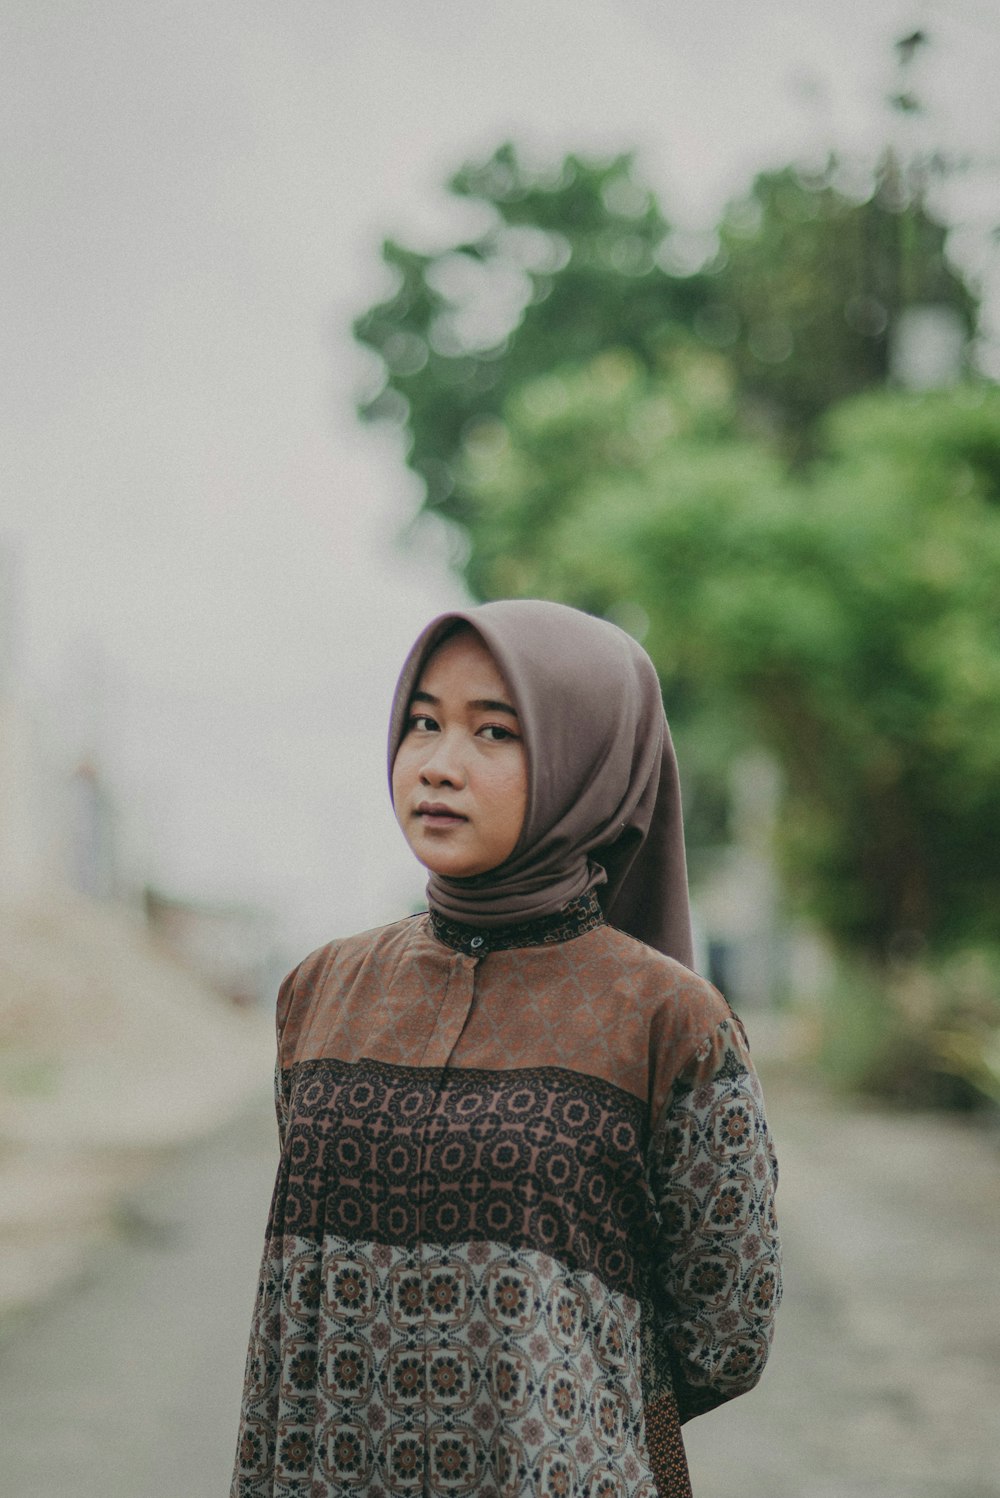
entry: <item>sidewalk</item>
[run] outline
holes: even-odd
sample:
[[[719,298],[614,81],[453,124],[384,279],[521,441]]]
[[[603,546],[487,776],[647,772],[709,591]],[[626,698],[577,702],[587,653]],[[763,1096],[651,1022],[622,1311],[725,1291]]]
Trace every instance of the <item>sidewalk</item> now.
[[[121,1194],[144,1180],[162,1156],[221,1127],[259,1088],[273,1065],[273,1016],[237,1011],[153,946],[142,922],[129,911],[59,891],[28,905],[0,910],[0,1332],[13,1315],[44,1302],[82,1268],[111,1234]]]
[[[117,1229],[71,1284],[13,1324],[0,1344],[0,1404],[3,1434],[0,1498],[222,1498],[229,1492],[249,1328],[268,1203],[277,1155],[277,1133],[267,1077],[251,1107],[209,1138],[175,1152],[127,1196]]]

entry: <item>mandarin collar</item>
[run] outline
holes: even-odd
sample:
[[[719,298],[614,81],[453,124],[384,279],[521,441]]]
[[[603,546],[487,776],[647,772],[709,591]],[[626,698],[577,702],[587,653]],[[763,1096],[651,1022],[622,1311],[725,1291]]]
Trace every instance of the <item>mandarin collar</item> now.
[[[590,890],[552,914],[515,924],[488,927],[451,921],[433,908],[428,912],[435,936],[446,945],[469,956],[481,957],[492,951],[564,943],[606,923],[596,891]]]

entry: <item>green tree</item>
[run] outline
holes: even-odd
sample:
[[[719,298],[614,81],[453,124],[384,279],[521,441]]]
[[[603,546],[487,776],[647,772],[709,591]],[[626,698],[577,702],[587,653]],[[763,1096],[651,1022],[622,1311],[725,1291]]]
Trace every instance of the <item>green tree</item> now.
[[[793,167],[758,175],[748,194],[729,205],[720,227],[723,266],[716,278],[716,293],[699,315],[698,329],[729,351],[742,392],[790,439],[793,453],[809,447],[814,423],[831,404],[889,381],[893,334],[905,309],[928,304],[955,312],[968,337],[976,327],[977,299],[946,257],[947,229],[926,209],[921,175],[908,172],[887,152],[869,181],[846,191],[837,159],[812,176]]]
[[[478,589],[477,528],[481,515],[463,484],[463,446],[500,416],[508,399],[533,379],[608,353],[625,352],[647,373],[663,373],[698,350],[720,353],[732,366],[736,397],[732,418],[753,431],[765,427],[782,435],[793,457],[809,451],[815,420],[838,399],[886,382],[892,330],[905,307],[929,301],[953,308],[971,332],[976,298],[944,258],[946,232],[925,210],[922,191],[886,156],[862,200],[844,190],[836,160],[814,178],[791,169],[759,175],[747,194],[730,206],[719,225],[717,250],[695,274],[682,273],[678,238],[627,153],[604,163],[570,156],[550,169],[529,169],[507,144],[484,162],[466,165],[450,182],[451,192],[487,212],[488,226],[474,239],[427,253],[389,239],[381,253],[396,282],[393,293],[356,319],[355,336],[380,357],[383,383],[360,403],[364,418],[395,420],[405,431],[407,462],[424,483],[426,507],[468,529],[473,546],[469,585]]]
[[[667,273],[656,257],[670,229],[653,195],[638,179],[631,154],[593,163],[571,155],[551,170],[530,170],[508,143],[486,161],[465,166],[449,183],[451,193],[489,209],[490,224],[477,238],[427,254],[387,239],[381,254],[396,283],[391,295],[366,311],[353,325],[356,337],[380,356],[385,378],[383,387],[361,401],[364,418],[401,422],[407,437],[407,463],[426,485],[426,506],[462,524],[468,521],[467,498],[458,471],[464,438],[472,426],[499,414],[509,394],[527,379],[566,363],[586,361],[607,348],[625,348],[645,367],[654,368],[681,330],[690,327],[705,298],[704,277],[680,279]]]
[[[926,946],[940,975],[963,971],[968,948],[995,941],[1000,865],[994,834],[1000,816],[1000,393],[979,384],[919,397],[887,390],[892,332],[905,308],[928,303],[953,309],[969,332],[975,327],[976,297],[946,260],[946,231],[925,208],[923,188],[887,156],[864,194],[846,190],[836,161],[812,179],[793,169],[763,174],[721,219],[716,253],[686,276],[674,234],[626,155],[602,164],[571,157],[550,172],[529,171],[509,146],[455,178],[452,190],[489,210],[489,225],[476,239],[432,254],[385,245],[397,289],[357,321],[356,336],[383,358],[384,382],[361,405],[365,417],[394,419],[406,432],[408,465],[425,481],[425,506],[462,527],[467,544],[463,570],[474,596],[549,596],[643,630],[695,774],[686,794],[694,844],[718,837],[725,769],[738,745],[766,744],[780,761],[787,786],[778,849],[791,899],[878,976],[861,1007],[892,991],[893,955]],[[938,1055],[958,1069],[973,1040],[979,1076],[992,1075],[997,1011],[991,978],[975,979],[975,1023],[951,1012]]]
[[[482,587],[490,592],[557,597],[614,617],[649,617],[647,645],[662,674],[669,699],[708,712],[730,748],[739,734],[773,749],[788,783],[779,847],[789,891],[845,948],[882,961],[902,941],[919,941],[941,950],[994,936],[1000,891],[1000,610],[1000,392],[975,386],[925,397],[873,394],[839,408],[825,424],[823,458],[809,474],[792,475],[760,444],[718,431],[728,397],[715,369],[693,365],[671,384],[607,355],[583,369],[526,388],[510,403],[503,426],[468,450],[463,481],[480,506]]]

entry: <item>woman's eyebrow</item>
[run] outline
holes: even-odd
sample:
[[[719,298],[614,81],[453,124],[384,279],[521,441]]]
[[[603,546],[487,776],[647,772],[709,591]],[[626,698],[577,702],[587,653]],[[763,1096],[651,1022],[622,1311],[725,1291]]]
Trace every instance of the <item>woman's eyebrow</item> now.
[[[494,711],[500,711],[515,717],[519,716],[514,707],[502,701],[487,698],[485,699],[474,699],[469,702],[469,706],[479,710]]]
[[[509,704],[499,700],[484,698],[479,699],[471,699],[466,706],[477,710],[494,711],[502,711],[514,717],[518,716],[516,709]],[[440,706],[440,699],[431,693],[421,690],[415,690],[411,698],[411,703],[419,702],[434,706]]]

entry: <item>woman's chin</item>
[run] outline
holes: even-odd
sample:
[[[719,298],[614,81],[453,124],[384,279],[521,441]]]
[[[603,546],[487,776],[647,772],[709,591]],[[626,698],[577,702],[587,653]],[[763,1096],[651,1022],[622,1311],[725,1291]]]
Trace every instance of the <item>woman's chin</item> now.
[[[433,848],[428,849],[425,845],[416,847],[411,843],[411,850],[418,860],[429,873],[444,878],[465,879],[489,872],[493,868],[497,866],[494,861],[473,856],[455,849]]]
[[[461,879],[472,878],[489,870],[481,864],[458,859],[454,860],[449,859],[426,858],[418,856],[419,860],[428,872],[442,878]]]

